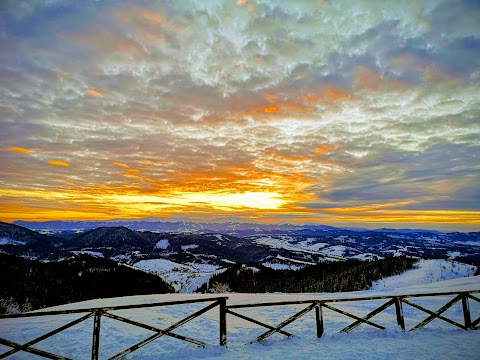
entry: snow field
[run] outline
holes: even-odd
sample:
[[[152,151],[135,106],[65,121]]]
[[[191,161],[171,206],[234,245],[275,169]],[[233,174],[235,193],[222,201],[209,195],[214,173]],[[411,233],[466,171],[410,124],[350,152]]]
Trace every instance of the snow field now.
[[[88,255],[94,257],[98,257],[103,258],[104,256],[104,254],[100,252],[90,251],[83,250],[81,251],[71,251],[76,255]]]
[[[133,267],[158,275],[173,286],[175,290],[184,293],[191,293],[210,279],[210,277],[219,272],[227,270],[214,265],[193,263],[183,264],[176,263],[166,259],[152,259],[148,260],[142,260],[134,264]]]
[[[282,264],[278,263],[265,262],[261,264],[264,266],[276,270],[298,270],[300,267],[293,265]]]
[[[162,239],[158,241],[155,246],[155,249],[167,249],[169,246],[169,240],[167,239]]]
[[[28,242],[16,240],[6,237],[1,237],[0,240],[0,245],[26,245],[27,243]]]
[[[456,262],[436,259],[437,260],[419,260],[415,266],[415,268],[398,275],[379,280],[373,283],[371,289],[374,290],[378,290],[387,291],[399,288],[408,288],[412,286],[424,285],[440,281],[473,276],[476,270],[475,266]]]

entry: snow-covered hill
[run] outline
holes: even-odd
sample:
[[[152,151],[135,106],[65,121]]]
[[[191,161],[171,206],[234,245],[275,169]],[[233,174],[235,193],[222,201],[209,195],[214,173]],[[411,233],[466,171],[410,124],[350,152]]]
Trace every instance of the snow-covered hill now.
[[[467,263],[480,262],[480,233],[444,233],[412,230],[394,231],[387,229],[375,231],[336,228],[319,226],[262,226],[255,224],[234,226],[236,230],[244,229],[233,235],[231,227],[210,223],[215,228],[210,231],[202,225],[200,232],[195,232],[178,229],[171,223],[161,223],[147,221],[145,227],[137,228],[144,222],[120,223],[107,223],[105,227],[100,227],[78,234],[77,223],[66,224],[62,223],[58,224],[63,230],[54,237],[41,234],[13,224],[0,223],[0,250],[8,253],[41,260],[56,261],[74,256],[80,252],[93,254],[131,265],[140,261],[150,259],[165,259],[188,266],[191,263],[211,264],[220,267],[232,262],[247,262],[263,263],[274,268],[293,269],[312,264],[350,259],[370,260],[403,255],[422,258],[453,259]],[[88,226],[101,225],[100,223],[93,223]]]
[[[401,274],[376,281],[372,286],[372,290],[378,290],[387,291],[399,289],[408,289],[414,286],[429,284],[445,280],[455,279],[465,277],[473,276],[476,270],[475,266],[465,264],[453,261],[441,260],[419,260],[414,269],[405,272]]]
[[[209,280],[211,276],[222,271],[226,270],[226,268],[221,268],[217,266],[206,264],[193,263],[181,264],[165,259],[151,259],[149,260],[142,260],[132,265],[136,268],[150,272],[159,276],[174,287],[177,292],[184,293],[191,293]]]
[[[395,322],[395,312],[392,308],[374,317],[373,321],[386,326],[388,330],[382,331],[363,325],[348,334],[337,332],[352,321],[342,315],[324,310],[325,334],[320,340],[316,338],[313,312],[284,328],[296,336],[288,339],[278,335],[262,343],[247,344],[265,330],[253,324],[228,315],[228,348],[218,347],[218,309],[213,309],[199,318],[180,327],[177,332],[209,343],[205,349],[174,339],[163,337],[130,355],[127,359],[138,360],[169,359],[278,359],[401,359],[460,359],[464,360],[477,359],[480,340],[480,331],[464,331],[439,320],[435,320],[424,329],[409,333],[400,331]],[[36,345],[40,349],[53,352],[76,359],[88,359],[90,355],[92,322],[88,320],[78,325]],[[75,315],[0,320],[0,333],[9,340],[23,343],[80,316]],[[101,359],[107,358],[149,336],[152,333],[102,316],[100,349]],[[128,317],[161,328],[165,328],[201,308],[206,304],[186,304],[165,307],[115,311],[118,315]],[[333,298],[347,298],[372,295],[387,295],[393,292],[369,291],[353,293],[318,294],[227,294],[229,304]],[[207,295],[169,294],[95,300],[61,306],[55,309],[83,308],[180,300],[199,298]],[[429,285],[422,285],[418,288],[402,289],[402,294],[423,292],[462,291],[480,289],[480,276],[475,276],[437,282]],[[247,310],[241,309],[237,311],[266,323],[277,324],[306,306],[306,305],[262,307]],[[338,303],[334,306],[363,316],[382,302],[352,302]],[[404,314],[408,328],[425,318],[426,314],[404,305]],[[445,304],[452,296],[422,298],[421,305],[434,310]],[[444,314],[448,317],[462,323],[461,303],[457,303]],[[480,316],[480,303],[469,301],[473,320]],[[35,355],[19,353],[8,359],[36,359]],[[0,352],[7,351],[7,347],[0,344]]]
[[[386,291],[404,288],[407,289],[413,286],[427,284],[450,279],[473,276],[476,270],[475,266],[448,260],[419,260],[414,269],[407,271],[402,274],[386,278],[375,282],[372,286],[372,290]],[[193,263],[181,264],[165,259],[151,259],[140,261],[134,264],[133,267],[158,275],[164,280],[169,283],[180,293],[192,293],[211,278],[215,274],[225,271],[226,267],[222,268],[208,264]],[[266,262],[262,265],[275,269],[288,270],[295,270],[303,266],[312,265],[312,263],[298,261],[277,256],[274,263]],[[296,265],[287,265],[281,262],[291,263]]]

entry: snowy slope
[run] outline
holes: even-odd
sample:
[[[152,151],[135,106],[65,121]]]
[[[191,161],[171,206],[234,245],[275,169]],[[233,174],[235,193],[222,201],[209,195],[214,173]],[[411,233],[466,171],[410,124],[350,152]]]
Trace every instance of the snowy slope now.
[[[191,293],[209,280],[213,275],[226,270],[214,265],[192,263],[182,264],[176,263],[166,259],[151,259],[149,260],[142,260],[132,265],[136,268],[150,272],[159,276],[164,280],[171,284],[176,290],[182,293]]]
[[[277,235],[273,236],[267,235],[259,235],[251,237],[255,243],[269,246],[270,248],[283,249],[291,251],[317,254],[321,254],[327,256],[331,256],[334,258],[343,255],[345,248],[328,247],[329,243],[315,243],[313,237],[303,241],[296,241],[296,238],[288,235]]]
[[[398,275],[379,280],[373,283],[371,289],[388,291],[398,289],[407,289],[413,286],[423,285],[433,283],[440,281],[472,276],[476,270],[475,266],[464,264],[453,261],[441,260],[437,259],[435,260],[419,260],[414,269],[410,270]]]
[[[228,316],[228,348],[218,347],[218,309],[213,309],[199,318],[180,327],[175,332],[207,342],[207,348],[202,349],[178,340],[164,337],[158,339],[126,358],[134,360],[173,359],[177,360],[188,359],[304,359],[421,359],[477,359],[480,342],[480,331],[463,331],[438,320],[433,321],[425,329],[413,332],[401,332],[395,324],[395,313],[393,307],[375,317],[373,321],[386,326],[388,330],[382,331],[363,325],[348,334],[337,332],[352,321],[337,313],[324,310],[325,334],[320,340],[315,337],[314,313],[310,313],[284,328],[296,336],[288,339],[278,335],[262,343],[248,343],[265,330],[232,316]],[[90,359],[92,321],[88,320],[37,345],[36,347],[76,359]],[[79,316],[69,315],[37,318],[9,319],[0,319],[0,334],[10,340],[23,343]],[[149,336],[151,332],[102,317],[100,357],[104,359]],[[206,304],[191,304],[187,305],[115,311],[118,315],[128,317],[163,329],[201,308]],[[228,294],[228,304],[310,299],[343,298],[372,295],[382,295],[387,293],[372,290],[352,293],[322,294]],[[55,309],[80,308],[200,298],[206,295],[169,294],[95,300],[61,306]],[[237,309],[241,313],[271,324],[277,324],[306,306],[306,305],[263,307],[252,309]],[[420,289],[431,292],[448,291],[460,291],[480,289],[480,276],[438,282],[427,285],[420,285]],[[373,307],[381,305],[383,301],[372,302],[353,302],[339,303],[335,306],[359,315],[367,314]],[[407,327],[413,326],[427,315],[405,305],[404,310]],[[445,304],[451,297],[423,298],[421,305],[436,310]],[[461,304],[458,303],[444,314],[455,321],[462,322]],[[480,304],[470,300],[470,307],[474,320],[480,315]],[[8,359],[37,359],[34,355],[22,353],[13,356]],[[410,288],[408,292],[418,292],[419,289]],[[8,347],[0,346],[0,351],[6,351]]]
[[[25,241],[21,241],[13,239],[6,237],[1,237],[0,240],[0,245],[25,245],[28,243]]]

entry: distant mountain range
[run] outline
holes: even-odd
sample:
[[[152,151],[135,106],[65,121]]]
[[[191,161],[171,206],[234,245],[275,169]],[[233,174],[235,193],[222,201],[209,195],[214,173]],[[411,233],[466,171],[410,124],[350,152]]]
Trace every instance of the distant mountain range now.
[[[132,264],[140,260],[156,258],[163,258],[182,263],[197,261],[218,265],[233,261],[295,265],[353,258],[360,259],[370,259],[402,255],[400,254],[428,258],[470,258],[474,259],[480,255],[480,232],[462,233],[458,232],[444,233],[436,231],[380,229],[376,230],[356,229],[346,229],[320,225],[300,225],[280,224],[183,222],[162,222],[152,219],[105,221],[64,221],[0,223],[0,249],[9,253],[52,260],[67,258],[80,251],[94,252],[106,258],[117,258]]]
[[[101,227],[119,227],[123,226],[132,230],[143,230],[159,232],[206,233],[217,233],[238,236],[244,236],[256,234],[260,232],[277,233],[282,233],[289,231],[307,229],[313,229],[326,231],[341,230],[338,228],[322,225],[307,225],[277,224],[271,224],[240,222],[238,219],[221,222],[181,220],[182,221],[161,221],[155,218],[147,218],[143,219],[121,220],[97,221],[55,221],[37,222],[15,221],[14,224],[46,234],[56,234],[64,232],[82,232]]]
[[[72,233],[77,233],[101,227],[124,227],[134,230],[143,230],[161,232],[206,233],[217,233],[236,236],[245,236],[268,232],[269,233],[283,233],[289,231],[312,230],[332,233],[345,232],[349,231],[358,233],[363,232],[394,233],[425,233],[440,234],[449,233],[435,230],[415,229],[403,229],[381,228],[377,229],[355,228],[342,228],[324,225],[318,225],[306,224],[302,225],[292,224],[277,224],[253,223],[237,218],[229,218],[222,221],[193,221],[188,219],[173,221],[167,221],[159,218],[150,217],[139,219],[118,219],[103,221],[54,221],[34,222],[18,220],[12,223],[45,234]]]
[[[285,225],[234,223],[159,222],[150,220],[136,221],[80,222],[53,222],[37,223],[17,222],[17,224],[0,223],[0,252],[46,262],[53,262],[72,259],[85,255],[109,260],[159,275],[179,291],[190,292],[207,282],[210,277],[223,271],[235,264],[258,264],[275,270],[296,270],[320,263],[353,260],[374,260],[405,255],[418,258],[450,259],[473,264],[480,264],[480,232],[463,233],[457,232],[447,233],[419,230],[405,230],[399,231],[388,229],[371,230],[361,229],[345,229],[319,225]],[[28,225],[30,229],[16,224]]]

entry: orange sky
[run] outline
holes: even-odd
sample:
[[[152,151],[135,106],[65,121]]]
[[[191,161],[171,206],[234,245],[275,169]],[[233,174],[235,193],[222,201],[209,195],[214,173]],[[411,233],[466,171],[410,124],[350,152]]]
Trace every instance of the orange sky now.
[[[1,58],[4,69],[0,107],[0,221],[105,219],[145,217],[207,219],[243,218],[258,222],[309,223],[362,227],[417,227],[451,230],[480,231],[480,152],[478,59],[480,54],[480,33],[475,16],[478,7],[467,2],[455,5],[440,0],[430,7],[420,1],[409,4],[366,2],[343,5],[339,2],[284,2],[273,5],[251,0],[214,3],[197,2],[164,4],[153,2],[137,6],[120,2],[99,2],[85,8],[54,2],[34,3],[20,7],[6,5],[0,28],[5,43]],[[448,12],[448,19],[436,16]]]

